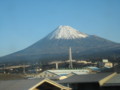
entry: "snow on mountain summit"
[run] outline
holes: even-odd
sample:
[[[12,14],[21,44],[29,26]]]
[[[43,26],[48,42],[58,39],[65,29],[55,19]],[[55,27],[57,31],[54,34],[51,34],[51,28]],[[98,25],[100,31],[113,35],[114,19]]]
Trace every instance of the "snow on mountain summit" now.
[[[48,35],[48,38],[51,39],[73,39],[84,38],[88,37],[88,35],[80,32],[73,28],[69,26],[60,26],[56,29],[55,30],[55,31]]]

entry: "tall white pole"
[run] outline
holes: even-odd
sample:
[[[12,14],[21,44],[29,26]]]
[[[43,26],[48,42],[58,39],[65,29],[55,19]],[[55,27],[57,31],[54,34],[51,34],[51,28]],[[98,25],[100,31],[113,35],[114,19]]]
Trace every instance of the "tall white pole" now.
[[[56,69],[58,69],[58,62],[56,62]]]
[[[70,46],[69,51],[69,59],[70,63],[69,64],[69,68],[73,68],[72,59],[72,51]]]

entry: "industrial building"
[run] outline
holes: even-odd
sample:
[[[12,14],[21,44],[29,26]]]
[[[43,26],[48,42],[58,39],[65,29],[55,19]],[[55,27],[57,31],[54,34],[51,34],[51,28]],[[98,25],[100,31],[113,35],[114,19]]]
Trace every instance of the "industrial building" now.
[[[32,77],[41,78],[46,78],[55,79],[60,80],[58,79],[63,79],[67,78],[68,75],[72,73],[79,75],[84,74],[88,74],[92,71],[88,69],[62,69],[64,70],[60,69],[62,70],[47,70]]]

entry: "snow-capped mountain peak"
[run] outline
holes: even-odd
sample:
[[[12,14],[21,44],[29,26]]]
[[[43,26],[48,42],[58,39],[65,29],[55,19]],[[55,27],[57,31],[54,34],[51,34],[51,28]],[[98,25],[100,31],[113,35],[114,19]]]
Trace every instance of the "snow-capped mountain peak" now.
[[[52,39],[73,39],[84,38],[88,37],[88,35],[80,32],[73,28],[69,26],[59,26],[56,30],[55,28],[55,32],[54,30],[51,34],[49,34],[47,38]]]

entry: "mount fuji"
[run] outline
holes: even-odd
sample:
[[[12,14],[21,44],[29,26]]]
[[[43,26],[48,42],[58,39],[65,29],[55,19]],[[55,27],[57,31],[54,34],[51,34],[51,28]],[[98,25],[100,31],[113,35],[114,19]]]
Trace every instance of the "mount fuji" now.
[[[80,32],[73,28],[69,26],[59,26],[54,32],[50,33],[47,37],[49,39],[77,39],[84,38],[88,37],[88,35]]]
[[[54,30],[54,31],[49,34],[44,38],[40,40],[32,45],[25,49],[11,54],[0,58],[0,61],[17,61],[17,60],[21,61],[28,60],[28,61],[33,60],[63,60],[68,59],[68,50],[70,46],[72,48],[72,52],[75,60],[76,59],[81,57],[79,56],[92,55],[93,55],[97,53],[110,52],[117,51],[115,50],[120,51],[120,44],[118,43],[116,43],[94,35],[90,35],[80,32],[77,30],[69,26],[59,26],[59,27]],[[111,55],[110,53],[109,56]]]

